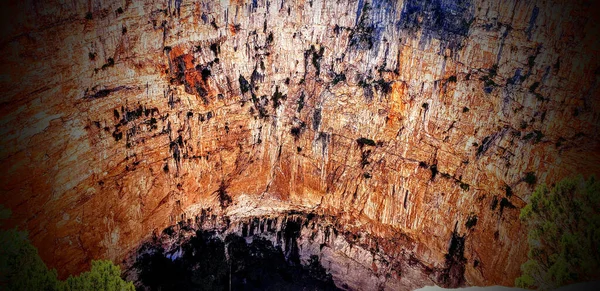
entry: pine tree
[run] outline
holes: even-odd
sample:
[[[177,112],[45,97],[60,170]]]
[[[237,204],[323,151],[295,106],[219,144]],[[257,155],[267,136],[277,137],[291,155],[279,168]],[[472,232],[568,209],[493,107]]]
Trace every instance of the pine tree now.
[[[126,282],[120,277],[121,271],[119,267],[106,260],[92,261],[91,271],[83,273],[75,277],[70,277],[65,281],[58,281],[56,269],[49,270],[39,255],[36,248],[29,242],[27,232],[15,229],[0,230],[0,266],[0,287],[6,287],[6,290],[25,291],[33,290],[62,291],[79,291],[98,290],[121,291],[135,291],[134,285],[130,282]],[[0,226],[2,226],[2,221],[10,217],[11,212],[0,204]]]
[[[600,184],[593,176],[586,181],[580,176],[576,178],[562,180],[551,189],[544,185],[539,186],[531,196],[530,203],[521,210],[520,219],[528,226],[528,242],[529,246],[528,259],[521,267],[522,275],[515,280],[515,286],[526,288],[536,287],[542,290],[553,289],[570,283],[596,279],[600,278]]]

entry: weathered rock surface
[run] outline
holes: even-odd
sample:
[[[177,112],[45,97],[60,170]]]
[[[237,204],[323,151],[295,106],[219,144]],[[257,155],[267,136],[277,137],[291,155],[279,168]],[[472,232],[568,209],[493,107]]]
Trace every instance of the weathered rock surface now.
[[[3,204],[13,210],[13,223],[28,230],[43,259],[63,277],[83,270],[92,258],[107,258],[123,263],[141,242],[170,225],[196,217],[204,209],[213,208],[213,214],[238,219],[276,215],[290,211],[314,212],[332,218],[352,235],[365,234],[388,258],[409,258],[418,274],[398,278],[400,286],[418,287],[442,282],[428,279],[427,270],[448,270],[446,285],[512,285],[527,252],[525,233],[517,217],[535,184],[550,183],[574,173],[599,174],[599,58],[598,21],[593,5],[583,1],[428,1],[259,1],[109,1],[83,3],[55,1],[7,4],[0,41],[1,92],[0,184]],[[348,274],[349,281],[386,275],[372,256],[356,254],[356,265],[335,263],[336,272]],[[464,256],[448,261],[448,250],[464,247]],[[352,269],[373,263],[372,271]],[[346,251],[329,254],[342,257]]]
[[[385,253],[380,244],[381,240],[365,232],[348,230],[333,217],[329,217],[310,212],[297,212],[245,217],[216,216],[205,208],[200,215],[189,221],[182,222],[153,235],[152,239],[145,242],[143,247],[128,259],[126,273],[129,280],[139,282],[140,263],[146,262],[141,258],[151,250],[160,250],[164,258],[179,260],[183,253],[189,252],[189,243],[199,229],[212,232],[223,241],[232,233],[250,242],[262,238],[271,242],[273,246],[280,249],[288,262],[308,266],[315,255],[319,262],[331,275],[336,285],[344,289],[359,290],[379,290],[383,289],[400,290],[412,290],[424,285],[437,283],[452,285],[452,280],[460,280],[463,276],[451,277],[446,274],[453,269],[450,265],[444,268],[434,269],[420,263],[412,254],[407,252],[393,253]],[[414,243],[407,237],[399,237],[394,243],[406,246]],[[463,253],[456,253],[458,257]]]

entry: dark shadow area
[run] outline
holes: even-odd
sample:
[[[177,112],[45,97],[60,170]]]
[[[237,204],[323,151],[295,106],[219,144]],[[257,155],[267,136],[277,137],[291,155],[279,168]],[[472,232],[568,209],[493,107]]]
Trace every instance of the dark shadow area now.
[[[256,237],[250,242],[238,235],[230,234],[222,241],[214,232],[198,230],[194,236],[182,244],[176,251],[166,253],[158,242],[149,242],[143,245],[138,252],[138,257],[134,267],[139,272],[139,280],[142,285],[138,289],[147,288],[151,290],[339,290],[334,284],[332,278],[321,265],[317,256],[312,256],[306,266],[300,264],[297,251],[288,252],[293,257],[286,257],[280,247],[274,246],[270,241],[263,238]],[[296,243],[290,243],[290,247],[297,248]]]

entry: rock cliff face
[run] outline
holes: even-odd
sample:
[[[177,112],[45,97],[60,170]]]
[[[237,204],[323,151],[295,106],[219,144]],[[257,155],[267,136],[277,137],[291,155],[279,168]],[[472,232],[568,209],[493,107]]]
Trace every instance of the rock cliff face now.
[[[402,1],[380,0],[336,1],[262,1],[109,0],[78,3],[74,1],[12,2],[2,18],[1,94],[0,182],[3,204],[13,210],[13,223],[28,230],[43,259],[64,277],[81,271],[92,258],[108,258],[125,265],[143,241],[173,224],[193,222],[206,211],[240,226],[256,217],[286,217],[293,212],[323,216],[314,232],[320,237],[331,223],[344,234],[327,241],[326,256],[338,287],[345,282],[349,288],[376,288],[363,282],[378,282],[382,287],[408,289],[435,283],[448,285],[512,285],[527,252],[525,233],[517,217],[534,186],[577,173],[600,174],[598,152],[600,71],[598,21],[593,4],[583,1]],[[323,255],[308,243],[303,248]]]

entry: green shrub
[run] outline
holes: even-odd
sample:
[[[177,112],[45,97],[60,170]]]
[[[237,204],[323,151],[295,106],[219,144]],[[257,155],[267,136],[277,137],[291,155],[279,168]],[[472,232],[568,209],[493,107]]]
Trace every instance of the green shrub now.
[[[374,140],[363,137],[360,138],[356,140],[358,144],[361,148],[365,145],[372,146],[376,146],[376,144]]]
[[[0,230],[0,275],[0,289],[13,290],[62,290],[67,291],[110,290],[120,291],[125,290],[136,290],[131,282],[124,281],[120,276],[121,272],[119,267],[114,265],[111,261],[92,261],[92,270],[75,277],[70,277],[65,281],[58,281],[56,269],[49,270],[39,255],[36,248],[28,241],[28,233],[15,229]],[[0,205],[0,224],[10,216],[10,211]]]
[[[249,82],[241,75],[239,75],[238,82],[239,80],[240,89],[242,94],[244,94],[250,90],[251,88]]]
[[[465,226],[469,229],[473,228],[477,224],[478,220],[478,216],[473,213],[469,214],[469,215],[465,224]]]
[[[530,198],[530,202],[521,211],[520,218],[527,227],[529,248],[528,259],[521,267],[522,275],[515,280],[515,286],[526,288],[531,288],[535,287],[541,290],[553,289],[566,284],[582,281],[597,279],[600,274],[600,222],[600,183],[593,177],[585,181],[582,176],[571,179],[565,179],[556,184],[553,188],[549,188],[545,185],[538,186]]]
[[[526,183],[530,185],[534,185],[537,181],[537,178],[534,172],[527,172],[525,177],[523,179]]]
[[[340,82],[346,81],[346,77],[344,73],[339,73],[341,74],[335,74],[335,75],[332,81],[332,85],[335,85]]]
[[[90,271],[82,273],[78,276],[74,277],[70,277],[64,282],[59,282],[59,290],[105,290],[135,290],[133,283],[124,281],[120,276],[121,272],[119,267],[115,265],[110,261],[106,260],[99,260],[97,261],[92,261],[92,267]]]
[[[298,108],[297,106],[297,112],[300,113],[303,108],[305,104],[305,96],[303,91],[297,101]]]

